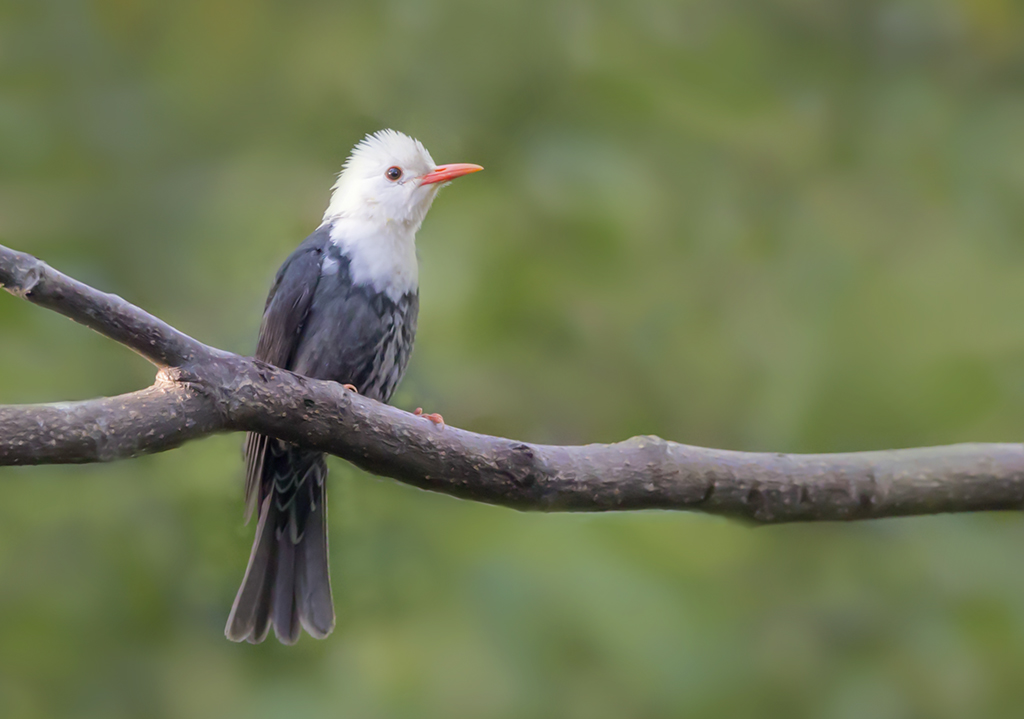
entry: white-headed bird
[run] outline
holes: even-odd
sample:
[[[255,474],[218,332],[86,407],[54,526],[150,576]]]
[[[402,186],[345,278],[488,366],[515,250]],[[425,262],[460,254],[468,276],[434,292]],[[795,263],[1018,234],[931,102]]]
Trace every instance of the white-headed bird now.
[[[387,403],[404,373],[413,347],[418,311],[418,269],[414,238],[442,183],[483,168],[469,164],[436,165],[421,143],[397,131],[385,130],[369,135],[354,147],[337,181],[321,225],[291,255],[279,269],[265,307],[256,354],[258,359],[309,377],[340,382],[371,398]],[[258,508],[258,522],[249,563],[226,625],[225,636],[234,641],[262,642],[272,623],[280,642],[295,643],[302,628],[317,639],[329,635],[335,623],[329,575],[325,479],[327,472],[324,454],[252,432],[246,438],[246,519]]]

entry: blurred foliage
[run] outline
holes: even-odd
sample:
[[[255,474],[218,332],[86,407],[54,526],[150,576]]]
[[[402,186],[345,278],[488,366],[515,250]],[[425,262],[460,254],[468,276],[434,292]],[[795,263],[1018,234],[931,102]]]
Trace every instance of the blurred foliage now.
[[[438,161],[478,161],[488,169],[444,191],[420,235],[422,311],[418,347],[396,404],[438,411],[457,426],[541,442],[610,441],[645,432],[696,444],[749,450],[838,451],[966,441],[1020,441],[1024,424],[1024,6],[1010,0],[482,0],[276,1],[266,0],[0,0],[0,242],[35,254],[80,279],[124,296],[206,342],[249,353],[275,267],[319,221],[335,171],[362,133],[391,126],[421,138]],[[332,566],[340,625],[328,641],[235,646],[220,634],[248,554],[252,527],[242,527],[240,437],[227,435],[170,453],[106,466],[0,469],[0,717],[446,717],[1016,717],[1024,714],[1024,524],[1015,514],[755,529],[713,518],[669,513],[593,516],[527,515],[424,493],[331,464]],[[0,402],[56,401],[129,391],[150,383],[154,370],[129,352],[49,312],[0,296]]]

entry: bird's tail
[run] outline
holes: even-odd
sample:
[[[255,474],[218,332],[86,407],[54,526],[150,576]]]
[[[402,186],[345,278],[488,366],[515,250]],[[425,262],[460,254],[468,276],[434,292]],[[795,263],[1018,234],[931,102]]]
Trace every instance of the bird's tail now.
[[[251,477],[248,490],[254,493],[259,512],[253,547],[246,572],[228,618],[225,634],[232,641],[263,642],[272,622],[279,641],[286,644],[296,643],[302,627],[315,638],[324,638],[332,631],[335,621],[330,584],[328,558],[326,490],[326,465],[323,455],[257,435],[251,435],[246,447]]]

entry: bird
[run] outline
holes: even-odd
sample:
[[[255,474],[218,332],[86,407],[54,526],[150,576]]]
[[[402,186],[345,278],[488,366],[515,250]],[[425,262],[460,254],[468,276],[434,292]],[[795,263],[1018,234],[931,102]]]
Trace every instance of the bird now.
[[[255,358],[311,378],[335,381],[372,399],[387,403],[407,368],[415,337],[419,304],[416,235],[439,190],[451,180],[484,169],[471,163],[437,165],[419,140],[388,128],[365,136],[351,151],[334,185],[322,222],[288,257],[277,272],[264,308]],[[257,433],[249,433],[244,443],[246,523],[256,510],[258,519],[249,562],[226,623],[225,636],[232,641],[263,642],[272,623],[276,635],[283,644],[295,644],[303,629],[314,638],[325,638],[335,626],[328,562],[326,467],[325,454]],[[426,417],[443,425],[439,414]]]

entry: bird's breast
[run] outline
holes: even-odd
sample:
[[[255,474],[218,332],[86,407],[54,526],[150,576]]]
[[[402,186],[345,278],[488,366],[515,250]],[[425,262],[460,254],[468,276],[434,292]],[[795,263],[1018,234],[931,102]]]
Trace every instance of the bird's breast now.
[[[416,292],[418,287],[418,264],[415,246],[415,233],[392,223],[379,224],[340,219],[335,222],[330,230],[331,243],[348,259],[348,267],[353,285],[365,285],[397,302],[404,296]],[[327,257],[323,266],[324,274],[334,270]]]

